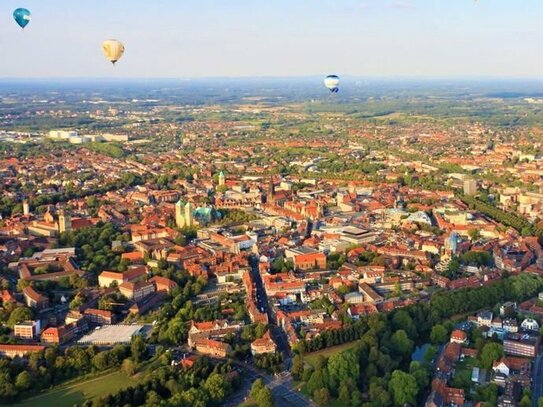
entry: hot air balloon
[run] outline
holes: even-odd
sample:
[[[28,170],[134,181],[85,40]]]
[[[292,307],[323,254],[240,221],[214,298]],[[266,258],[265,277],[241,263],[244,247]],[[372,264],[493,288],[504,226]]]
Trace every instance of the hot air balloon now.
[[[31,13],[28,9],[22,8],[18,8],[14,11],[13,16],[18,25],[23,29],[29,24],[31,17]]]
[[[329,75],[325,78],[324,82],[325,86],[333,93],[338,93],[339,89],[340,78],[336,75]]]
[[[111,39],[103,42],[102,47],[103,52],[106,58],[114,65],[122,56],[125,50],[124,45],[120,41]]]

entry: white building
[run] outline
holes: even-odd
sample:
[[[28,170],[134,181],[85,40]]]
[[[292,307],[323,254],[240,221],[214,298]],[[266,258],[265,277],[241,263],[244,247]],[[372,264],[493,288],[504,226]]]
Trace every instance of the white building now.
[[[527,331],[539,331],[540,327],[538,323],[533,319],[528,318],[524,320],[521,325],[521,329]]]

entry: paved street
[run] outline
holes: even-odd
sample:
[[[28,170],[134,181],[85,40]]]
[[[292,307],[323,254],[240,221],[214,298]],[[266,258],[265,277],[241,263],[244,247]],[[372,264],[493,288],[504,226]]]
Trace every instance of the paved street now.
[[[258,307],[268,314],[269,322],[270,320],[272,334],[277,344],[279,349],[283,354],[285,362],[285,368],[290,369],[290,361],[291,351],[287,336],[283,329],[275,325],[274,326],[275,318],[269,304],[266,292],[258,267],[258,260],[254,257],[251,261],[251,271],[253,279],[256,285]]]
[[[540,354],[535,360],[534,364],[534,368],[532,376],[533,377],[532,390],[532,407],[538,407],[538,401],[540,397],[543,397],[543,354]]]
[[[282,406],[305,407],[314,407],[317,405],[299,392],[292,389],[292,379],[289,373],[284,373],[278,376],[272,376],[261,372],[252,366],[241,363],[234,363],[244,370],[242,374],[243,383],[241,389],[224,403],[222,407],[236,407],[244,401],[249,395],[252,384],[256,379],[261,378],[265,384],[269,387],[276,401],[276,405]]]

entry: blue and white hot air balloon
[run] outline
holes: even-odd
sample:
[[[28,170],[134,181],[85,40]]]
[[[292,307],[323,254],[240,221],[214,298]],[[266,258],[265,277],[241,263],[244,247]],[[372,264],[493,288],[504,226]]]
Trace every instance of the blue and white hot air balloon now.
[[[333,93],[338,93],[339,91],[340,78],[336,75],[329,75],[325,78],[324,82],[325,86]]]
[[[13,16],[18,25],[23,29],[28,25],[31,19],[31,13],[28,9],[24,8],[18,8],[14,11]]]

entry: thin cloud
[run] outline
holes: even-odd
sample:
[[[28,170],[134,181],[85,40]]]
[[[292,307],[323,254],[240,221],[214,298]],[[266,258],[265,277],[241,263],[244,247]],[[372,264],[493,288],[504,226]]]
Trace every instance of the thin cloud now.
[[[391,3],[390,6],[392,8],[406,10],[412,10],[416,8],[416,7],[413,3],[406,1],[399,0]]]

